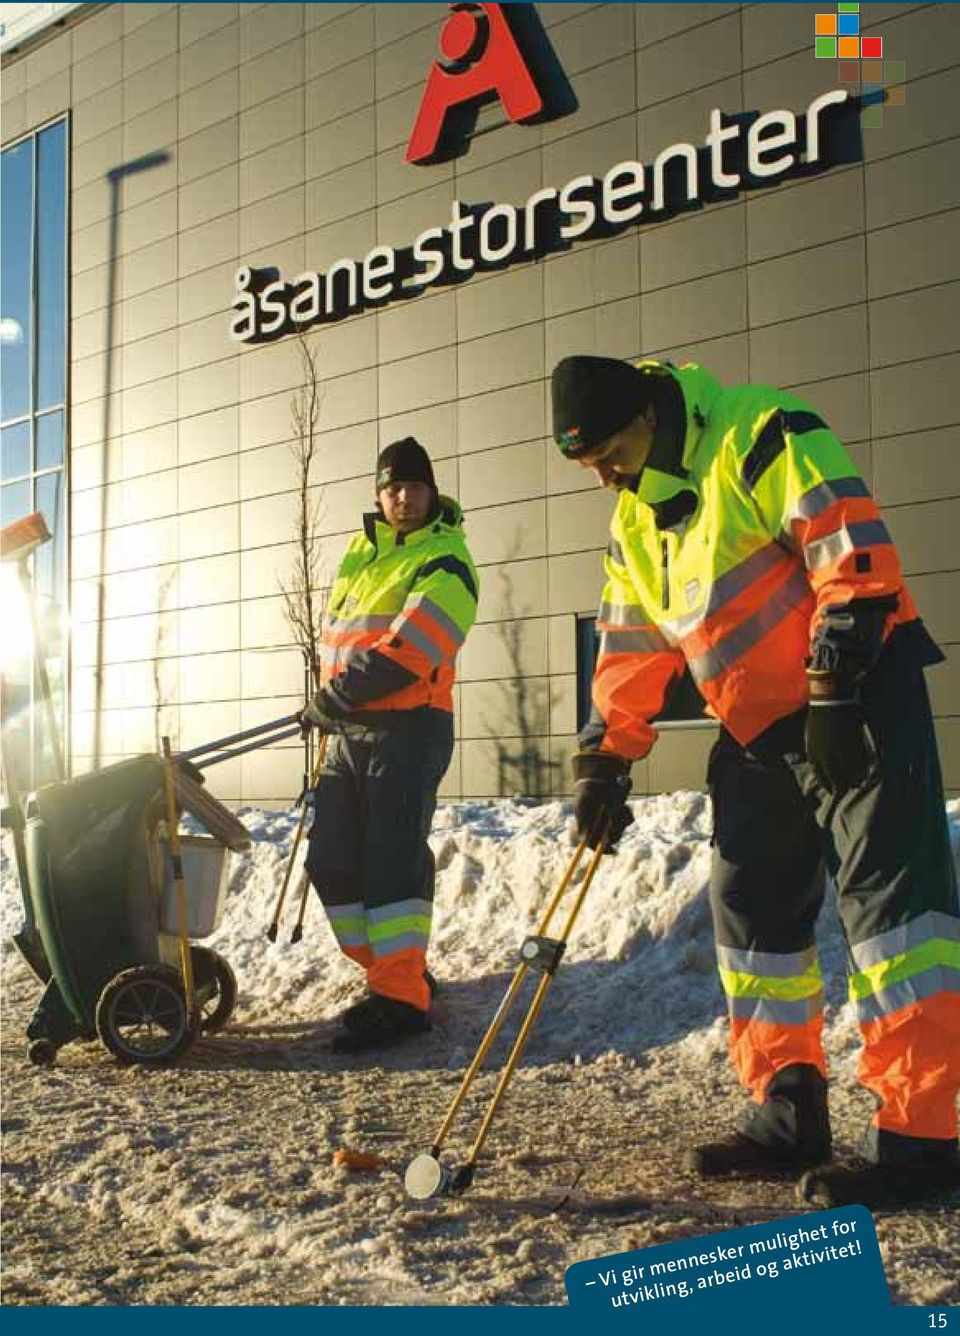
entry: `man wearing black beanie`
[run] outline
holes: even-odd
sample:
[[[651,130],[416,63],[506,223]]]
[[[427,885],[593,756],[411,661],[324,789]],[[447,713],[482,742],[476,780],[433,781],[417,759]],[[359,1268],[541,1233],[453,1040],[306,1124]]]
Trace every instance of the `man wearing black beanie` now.
[[[350,542],[333,585],[322,634],[322,687],[303,711],[302,722],[330,734],[318,787],[306,863],[342,952],[366,971],[368,995],[341,1015],[342,1031],[333,1041],[336,1052],[357,1052],[390,1045],[429,1029],[428,1015],[434,982],[426,966],[434,890],[434,863],[428,840],[439,785],[451,761],[454,737],[452,693],[456,656],[476,617],[478,578],[465,541],[460,505],[438,492],[429,455],[413,437],[390,443],[377,458],[374,486],[376,510],[364,516],[363,528]]]
[[[728,1003],[731,1059],[753,1102],[739,1132],[692,1149],[689,1166],[703,1176],[797,1174],[801,1200],[828,1208],[857,1202],[876,1209],[921,1202],[960,1182],[956,1097],[960,1086],[960,908],[924,668],[944,658],[923,627],[880,512],[843,446],[817,412],[792,394],[764,386],[724,387],[700,365],[575,356],[553,370],[553,431],[559,450],[619,493],[607,550],[591,713],[574,760],[578,834],[614,846],[633,819],[627,803],[632,763],[646,756],[658,737],[653,724],[673,683],[687,671],[721,728],[707,771],[715,821],[710,891],[719,968]],[[813,927],[823,899],[825,863],[833,870],[850,959],[849,992],[864,1044],[858,1074],[878,1104],[858,1157],[832,1162],[823,1031],[823,991]]]

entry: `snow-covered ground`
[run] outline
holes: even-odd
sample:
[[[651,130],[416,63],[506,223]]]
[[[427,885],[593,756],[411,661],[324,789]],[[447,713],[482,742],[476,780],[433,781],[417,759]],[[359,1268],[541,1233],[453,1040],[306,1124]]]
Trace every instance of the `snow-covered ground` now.
[[[19,918],[19,899],[6,836],[3,844],[4,1138],[5,1303],[559,1303],[565,1266],[583,1258],[792,1214],[797,1209],[788,1184],[749,1189],[700,1184],[684,1176],[682,1147],[728,1127],[740,1107],[726,1064],[722,998],[716,975],[707,895],[711,809],[703,793],[683,792],[639,800],[617,855],[603,860],[517,1075],[487,1143],[475,1186],[466,1196],[415,1207],[403,1196],[402,1173],[409,1156],[426,1148],[505,989],[521,939],[534,928],[570,857],[568,804],[512,801],[448,803],[437,813],[432,838],[439,873],[431,965],[441,982],[431,1035],[373,1061],[341,1060],[328,1053],[333,1017],[359,990],[358,970],[338,954],[322,912],[311,895],[301,943],[288,942],[297,906],[289,903],[277,944],[264,937],[296,826],[295,814],[242,811],[255,842],[250,854],[236,860],[223,923],[209,942],[231,961],[240,981],[241,1003],[225,1034],[200,1040],[179,1066],[166,1072],[118,1068],[99,1045],[70,1045],[51,1071],[27,1066],[23,1031],[40,991],[8,940]],[[960,1226],[950,1207],[880,1221],[880,1236],[894,1299],[914,1303],[960,1302]],[[872,1104],[855,1086],[856,1026],[844,996],[842,940],[829,896],[818,934],[827,987],[826,1043],[832,1066],[835,1128],[841,1148],[852,1146]],[[469,1145],[496,1076],[484,1073],[448,1139],[453,1160]],[[374,1174],[352,1175],[331,1165],[332,1152],[341,1145],[379,1152],[385,1164]],[[948,805],[955,856],[960,865],[960,801]],[[497,1068],[507,1047],[501,1040],[489,1065]]]

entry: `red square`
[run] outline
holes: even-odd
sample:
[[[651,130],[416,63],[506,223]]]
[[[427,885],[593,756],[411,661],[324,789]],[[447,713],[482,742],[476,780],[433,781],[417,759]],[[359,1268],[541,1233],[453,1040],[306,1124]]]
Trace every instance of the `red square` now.
[[[882,37],[867,37],[865,36],[861,38],[861,56],[865,59],[875,59],[882,58]]]

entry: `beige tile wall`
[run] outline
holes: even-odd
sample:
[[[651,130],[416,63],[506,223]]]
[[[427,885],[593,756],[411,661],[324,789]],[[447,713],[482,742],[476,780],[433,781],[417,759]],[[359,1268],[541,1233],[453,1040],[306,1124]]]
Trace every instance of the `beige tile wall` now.
[[[317,269],[446,220],[452,199],[522,201],[535,189],[703,134],[711,107],[804,105],[833,79],[810,50],[814,5],[542,5],[541,16],[581,103],[571,117],[536,128],[506,125],[497,107],[484,109],[469,153],[427,170],[405,164],[402,155],[446,6],[440,4],[111,5],[3,66],[3,141],[67,109],[72,113],[72,514],[74,759],[78,769],[89,763],[102,517],[106,501],[105,738],[111,756],[152,741],[158,624],[164,720],[185,743],[286,712],[300,697],[303,673],[281,613],[277,579],[289,567],[294,509],[290,403],[301,374],[293,342],[241,349],[228,342],[226,314],[238,261]],[[525,728],[537,749],[544,792],[565,792],[575,728],[575,617],[597,605],[609,500],[550,445],[547,381],[554,360],[572,351],[699,358],[730,382],[750,378],[793,387],[827,415],[878,493],[927,621],[951,657],[930,677],[949,784],[960,791],[960,622],[957,611],[960,431],[957,412],[960,179],[960,15],[954,6],[886,6],[871,20],[910,74],[906,106],[886,110],[883,130],[864,132],[864,161],[701,209],[331,326],[312,335],[325,378],[317,468],[326,567],[331,570],[369,495],[377,448],[411,430],[432,450],[442,484],[461,497],[482,582],[479,622],[461,657],[457,749],[444,794],[490,795],[504,762],[490,733],[500,729],[509,760]],[[251,756],[218,771],[217,791],[248,801],[286,802],[300,786],[301,757],[296,747]],[[633,776],[639,790],[700,785],[711,729],[670,730]],[[120,202],[111,417],[114,440],[104,467],[110,168],[159,149],[169,160],[124,181]],[[520,715],[511,681],[519,662],[526,693]]]

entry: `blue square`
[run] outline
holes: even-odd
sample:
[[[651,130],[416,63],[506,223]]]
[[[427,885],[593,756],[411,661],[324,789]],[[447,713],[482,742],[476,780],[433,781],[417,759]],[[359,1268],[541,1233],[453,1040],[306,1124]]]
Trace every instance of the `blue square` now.
[[[840,13],[838,16],[838,25],[837,32],[838,36],[850,36],[859,35],[859,14],[852,14]]]

